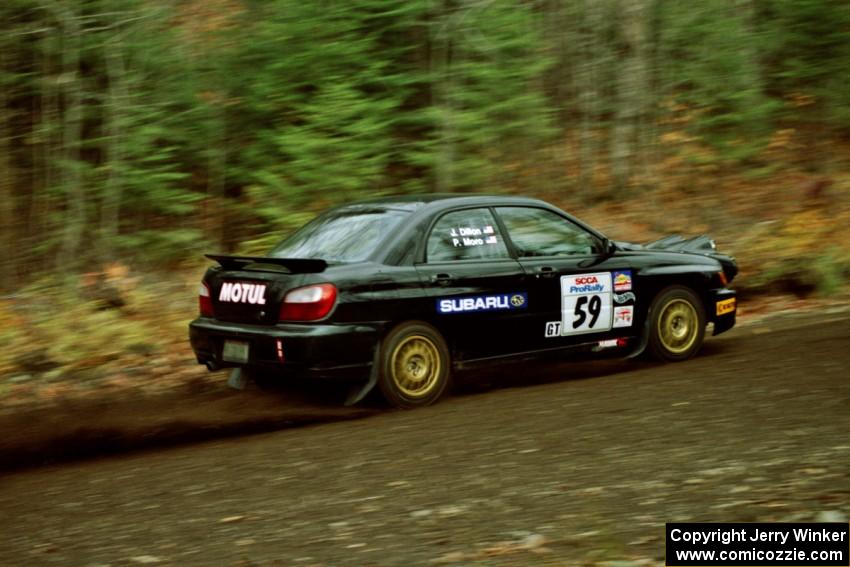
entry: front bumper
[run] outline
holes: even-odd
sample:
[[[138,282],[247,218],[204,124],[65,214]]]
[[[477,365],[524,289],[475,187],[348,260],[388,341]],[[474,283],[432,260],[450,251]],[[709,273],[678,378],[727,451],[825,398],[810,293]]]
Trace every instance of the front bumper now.
[[[729,330],[736,324],[737,304],[736,292],[730,289],[724,288],[721,289],[713,290],[710,300],[707,305],[709,312],[709,320],[714,322],[714,326],[713,335],[717,335]]]
[[[265,326],[223,322],[210,318],[200,317],[189,324],[190,341],[198,362],[212,369],[239,367],[266,369],[293,375],[322,378],[362,378],[371,365],[380,330],[377,326],[358,324],[280,324],[272,326]],[[222,353],[225,340],[242,342],[249,344],[247,362],[239,363],[224,360]],[[282,347],[282,361],[277,346],[279,340]]]

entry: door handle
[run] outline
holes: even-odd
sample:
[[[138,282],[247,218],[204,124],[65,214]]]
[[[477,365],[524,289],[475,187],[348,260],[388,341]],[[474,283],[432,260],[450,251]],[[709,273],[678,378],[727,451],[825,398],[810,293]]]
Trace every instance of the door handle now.
[[[535,269],[535,274],[537,278],[550,278],[554,277],[557,273],[553,267],[549,266],[540,266]]]
[[[431,282],[443,286],[449,285],[452,281],[452,276],[448,273],[438,273],[431,276]]]

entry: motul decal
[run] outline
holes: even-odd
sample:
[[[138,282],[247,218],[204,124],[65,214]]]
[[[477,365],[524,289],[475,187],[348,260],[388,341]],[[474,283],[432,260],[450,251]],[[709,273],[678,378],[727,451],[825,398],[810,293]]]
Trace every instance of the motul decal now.
[[[226,282],[222,284],[218,299],[221,302],[244,303],[250,304],[265,305],[266,301],[265,297],[266,285],[236,282]]]

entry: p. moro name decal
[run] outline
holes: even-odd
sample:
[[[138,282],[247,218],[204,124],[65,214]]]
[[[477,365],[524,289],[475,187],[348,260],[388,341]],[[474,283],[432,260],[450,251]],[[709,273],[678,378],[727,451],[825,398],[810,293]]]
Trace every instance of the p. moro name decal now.
[[[527,306],[527,292],[516,293],[485,295],[456,298],[441,298],[437,300],[437,311],[442,314],[482,311],[501,310],[522,309]]]
[[[255,284],[240,282],[224,282],[221,287],[218,299],[221,302],[241,303],[262,305],[266,304],[265,294],[266,290],[266,285],[262,284]]]

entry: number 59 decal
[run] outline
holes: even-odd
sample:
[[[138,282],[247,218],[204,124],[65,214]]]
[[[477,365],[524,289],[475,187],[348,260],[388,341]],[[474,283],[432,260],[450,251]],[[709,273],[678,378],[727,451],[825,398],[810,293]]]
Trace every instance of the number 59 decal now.
[[[612,280],[610,272],[561,276],[562,313],[561,336],[588,333],[609,331],[612,327]]]

